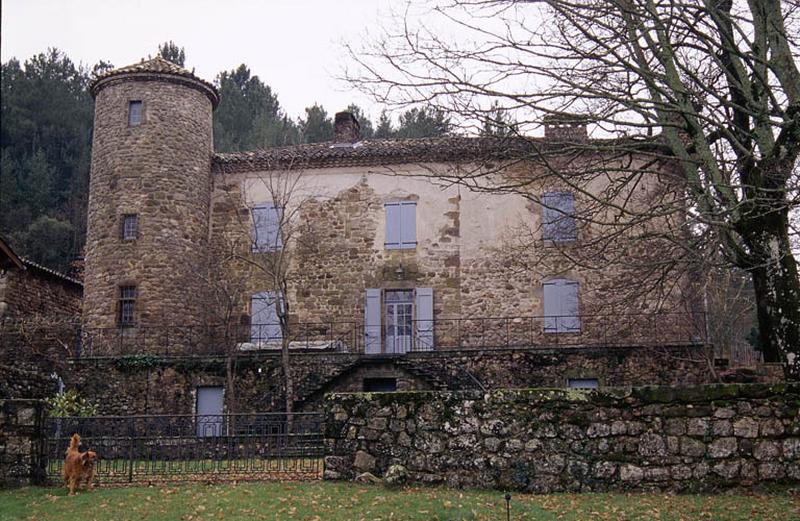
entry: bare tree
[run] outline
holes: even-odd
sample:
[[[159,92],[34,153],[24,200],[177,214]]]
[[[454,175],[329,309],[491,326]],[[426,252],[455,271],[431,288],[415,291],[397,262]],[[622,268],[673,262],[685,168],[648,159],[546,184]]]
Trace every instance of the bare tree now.
[[[309,203],[320,197],[305,180],[301,169],[294,169],[288,166],[242,177],[228,184],[222,192],[228,210],[216,225],[220,227],[221,257],[226,265],[224,272],[211,287],[218,287],[220,310],[230,310],[228,321],[234,324],[236,316],[244,317],[250,303],[249,323],[238,322],[232,345],[237,352],[249,348],[271,348],[279,344],[285,392],[285,410],[290,420],[293,410],[294,390],[290,354],[291,345],[301,332],[294,330],[300,326],[293,311],[294,296],[303,291],[304,285],[309,279],[298,272],[296,257],[298,253],[318,252],[320,245],[318,234],[308,219],[303,219],[301,213]]]
[[[754,284],[760,335],[766,361],[783,362],[788,377],[800,378],[800,283],[791,244],[798,231],[789,225],[790,213],[800,205],[798,158],[800,151],[800,72],[797,65],[798,4],[794,1],[604,0],[548,0],[540,2],[480,0],[451,0],[432,7],[409,4],[398,25],[362,48],[349,48],[355,67],[345,74],[349,82],[383,102],[401,105],[424,103],[447,111],[471,131],[499,121],[498,109],[508,111],[520,132],[534,128],[547,117],[567,112],[583,114],[591,124],[593,140],[573,136],[552,147],[537,139],[519,139],[513,146],[526,148],[526,161],[539,164],[538,175],[557,179],[584,197],[584,222],[593,229],[592,241],[628,251],[645,269],[661,272],[654,280],[674,280],[670,273],[690,265],[708,265],[720,258],[750,273]],[[499,182],[486,165],[451,176],[451,180],[476,189],[530,194],[531,179],[521,176]],[[627,204],[627,195],[655,175],[669,179],[651,205]],[[595,254],[592,266],[600,268],[609,256]],[[598,191],[583,189],[602,180],[604,188]],[[534,194],[529,197],[538,204],[544,202]],[[459,39],[446,37],[456,31]]]

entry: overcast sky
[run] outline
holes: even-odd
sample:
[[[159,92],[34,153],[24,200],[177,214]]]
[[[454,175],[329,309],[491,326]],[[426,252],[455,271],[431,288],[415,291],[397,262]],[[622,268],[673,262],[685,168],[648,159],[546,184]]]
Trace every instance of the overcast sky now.
[[[388,23],[389,0],[216,0],[2,0],[2,32],[0,36],[0,53],[3,62],[14,56],[22,61],[50,47],[57,47],[73,60],[90,66],[103,59],[118,67],[137,62],[148,54],[155,55],[159,44],[170,39],[186,49],[187,67],[203,79],[213,81],[219,71],[233,69],[243,62],[276,92],[283,107],[294,118],[302,114],[304,108],[318,101],[331,113],[341,110],[351,102],[361,105],[374,121],[380,109],[333,77],[342,69],[344,55],[340,42],[358,40],[366,30],[376,31],[381,23]]]

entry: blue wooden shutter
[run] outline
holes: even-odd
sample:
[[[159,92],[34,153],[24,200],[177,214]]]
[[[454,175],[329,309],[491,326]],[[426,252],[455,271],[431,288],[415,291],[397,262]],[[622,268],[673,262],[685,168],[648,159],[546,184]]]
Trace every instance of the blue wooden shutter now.
[[[562,328],[564,332],[571,332],[575,333],[580,332],[581,328],[579,308],[579,286],[578,282],[564,279],[562,287],[562,305],[561,314],[565,317],[563,321]]]
[[[281,224],[283,209],[280,207],[273,204],[268,206],[267,217],[267,225],[268,251],[278,251],[283,248],[281,229]]]
[[[542,195],[542,202],[543,214],[542,218],[543,224],[543,239],[555,241],[567,241],[576,239],[576,226],[574,216],[574,198],[572,193],[566,192],[556,192]]]
[[[417,243],[416,238],[416,202],[400,202],[400,235],[401,233],[400,240],[401,241],[400,248],[409,249],[415,248]]]
[[[544,296],[543,294],[544,306],[544,331],[547,333],[553,333],[558,332],[558,328],[560,320],[560,312],[561,308],[559,290],[557,285],[557,281],[550,281],[543,284]]]
[[[253,250],[258,252],[277,251],[281,250],[283,246],[280,230],[283,209],[271,203],[267,204],[260,204],[253,208],[254,242]]]
[[[365,352],[369,354],[381,353],[381,289],[367,289],[365,297]]]
[[[433,305],[433,288],[416,288],[416,341],[415,350],[432,350],[434,347],[434,328]]]
[[[282,340],[282,332],[277,314],[278,296],[275,292],[261,292],[254,294],[251,298],[251,342],[256,343],[260,342],[277,341]]]
[[[224,395],[222,387],[200,387],[196,389],[196,431],[198,437],[209,437],[222,436],[224,433],[223,417]]]
[[[385,232],[385,247],[389,249],[401,248],[401,208],[400,203],[394,202],[396,203],[386,203],[385,208],[385,219],[386,223]]]
[[[579,286],[578,282],[567,279],[556,279],[544,283],[544,329],[546,333],[580,332],[580,317],[578,299]]]

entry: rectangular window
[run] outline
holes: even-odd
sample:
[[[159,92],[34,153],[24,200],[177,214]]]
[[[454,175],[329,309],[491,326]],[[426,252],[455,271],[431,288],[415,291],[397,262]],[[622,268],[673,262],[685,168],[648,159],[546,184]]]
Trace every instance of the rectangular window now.
[[[142,119],[142,112],[143,106],[142,101],[138,100],[129,101],[128,120],[129,126],[137,126],[141,123]]]
[[[283,209],[275,204],[270,203],[257,205],[252,209],[253,227],[253,237],[252,252],[270,252],[279,251],[283,248],[281,229],[281,222],[283,215]]]
[[[416,235],[416,202],[412,201],[399,201],[385,204],[386,233],[385,246],[388,249],[411,249],[415,248],[417,244]]]
[[[599,383],[596,378],[569,378],[568,381],[568,388],[587,390],[592,389],[598,389]]]
[[[128,241],[132,240],[136,240],[138,235],[138,215],[134,214],[127,214],[123,216],[122,231],[122,239]]]
[[[136,286],[120,286],[119,311],[118,321],[119,325],[124,327],[129,326],[133,326],[135,323],[134,319],[135,303],[137,295]]]
[[[568,192],[554,192],[543,194],[541,201],[543,210],[542,220],[543,226],[543,239],[558,242],[575,240],[577,236],[576,223],[575,224],[574,198],[572,193]]]
[[[544,333],[581,333],[581,324],[579,310],[579,282],[567,279],[555,279],[543,283],[544,311],[545,316],[544,323]]]

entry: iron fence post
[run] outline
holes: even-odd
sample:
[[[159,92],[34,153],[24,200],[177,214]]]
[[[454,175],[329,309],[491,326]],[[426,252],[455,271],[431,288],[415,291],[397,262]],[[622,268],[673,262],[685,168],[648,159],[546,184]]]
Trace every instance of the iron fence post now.
[[[134,462],[133,457],[134,452],[135,434],[135,418],[130,418],[130,430],[129,428],[130,436],[128,452],[128,481],[130,484],[133,480],[133,466]]]

